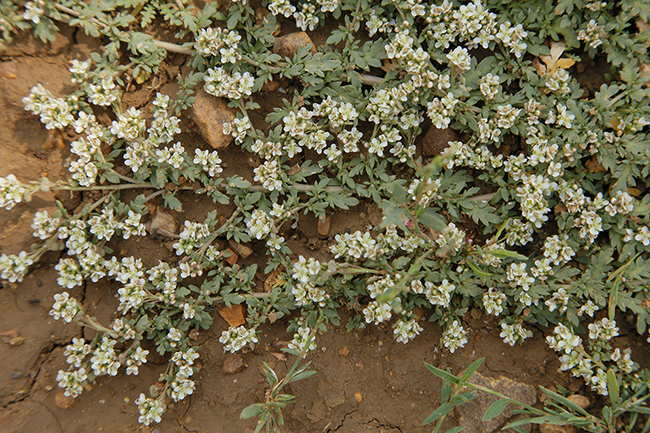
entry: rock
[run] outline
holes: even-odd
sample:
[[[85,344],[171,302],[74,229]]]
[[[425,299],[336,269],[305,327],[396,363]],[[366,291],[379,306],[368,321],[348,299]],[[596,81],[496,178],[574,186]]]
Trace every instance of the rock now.
[[[245,366],[243,358],[241,355],[236,353],[230,356],[224,360],[223,365],[223,374],[235,374],[240,372],[244,370],[246,366]]]
[[[272,80],[267,82],[262,86],[261,91],[266,92],[271,92],[276,91],[279,87],[280,86],[279,82],[275,80]]]
[[[588,408],[590,404],[590,400],[586,397],[578,394],[574,394],[566,398],[576,404],[583,409],[587,409]]]
[[[349,349],[347,347],[343,347],[338,351],[338,355],[345,358],[346,357],[347,357],[349,353]]]
[[[226,100],[215,97],[202,90],[197,93],[191,112],[191,116],[203,137],[213,148],[218,150],[226,148],[234,139],[230,134],[223,134],[223,124],[232,122],[236,117],[235,112],[227,106]]]
[[[439,129],[434,126],[431,126],[424,135],[422,143],[422,150],[424,155],[430,157],[442,154],[447,147],[449,142],[457,140],[457,136],[454,130],[449,128],[443,129]]]
[[[253,252],[253,250],[249,247],[238,243],[230,239],[229,243],[230,247],[241,257],[245,259],[246,258],[250,256]]]
[[[0,78],[6,78],[11,79],[16,78],[18,73],[17,69],[16,62],[12,61],[8,61],[4,62],[0,62]]]
[[[499,398],[482,392],[479,392],[478,396],[472,401],[462,405],[458,410],[460,416],[459,419],[460,425],[466,426],[465,433],[490,433],[498,430],[500,426],[510,419],[513,415],[511,410],[517,407],[511,404],[499,415],[485,422],[482,421],[483,414]],[[503,376],[496,378],[487,377],[475,372],[469,380],[472,383],[490,388],[528,405],[532,405],[536,403],[537,399],[535,387],[527,384],[518,382]]]
[[[10,344],[12,340],[18,337],[19,335],[17,331],[15,330],[6,330],[8,331],[1,332],[0,335],[0,339],[3,343],[8,344]]]
[[[231,266],[232,266],[237,262],[239,257],[238,256],[231,248],[228,248],[227,251],[228,255],[225,259],[227,263]]]
[[[19,372],[16,372],[11,375],[12,379],[16,380],[20,379],[24,376],[23,373]]]
[[[551,424],[540,424],[539,429],[540,433],[577,433],[578,431],[577,427],[569,425],[560,426]]]
[[[356,392],[354,395],[355,398],[358,403],[362,403],[363,402],[363,398],[361,393],[360,392]]]
[[[74,404],[76,398],[68,396],[65,396],[65,390],[61,390],[56,394],[55,399],[55,405],[60,408],[66,410],[67,410],[71,409]]]
[[[295,32],[277,38],[272,50],[273,52],[282,56],[292,58],[297,53],[299,48],[310,45],[312,46],[312,52],[317,52],[310,37],[304,32]]]
[[[173,216],[164,211],[157,205],[152,213],[153,215],[152,219],[148,225],[148,230],[155,238],[168,237],[176,237],[177,223]]]
[[[331,223],[331,216],[328,215],[325,219],[318,219],[318,224],[317,229],[319,234],[323,236],[329,236],[330,227]]]

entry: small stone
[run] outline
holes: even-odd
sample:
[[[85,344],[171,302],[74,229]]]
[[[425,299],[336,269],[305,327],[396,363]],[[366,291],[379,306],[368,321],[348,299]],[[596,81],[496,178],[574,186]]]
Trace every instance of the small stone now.
[[[274,46],[272,50],[273,52],[282,56],[292,58],[297,53],[299,48],[310,45],[312,46],[312,52],[316,52],[315,48],[311,39],[305,32],[295,32],[277,38]]]
[[[11,344],[11,341],[19,336],[18,332],[15,330],[9,330],[0,333],[0,338],[3,343],[7,344]]]
[[[435,126],[431,126],[424,135],[422,145],[423,154],[428,157],[435,156],[442,154],[448,146],[448,143],[457,139],[455,131],[450,128],[442,129],[436,128]]]
[[[173,216],[167,213],[156,205],[151,222],[148,225],[149,232],[156,238],[169,237],[176,237],[177,223]]]
[[[23,373],[19,372],[16,372],[12,374],[12,379],[17,380],[22,378],[23,377]]]
[[[330,227],[331,223],[331,216],[328,215],[325,219],[318,218],[318,233],[323,236],[329,236]]]
[[[539,429],[540,433],[577,433],[578,431],[577,427],[569,425],[562,426],[550,424],[540,424]]]
[[[190,339],[191,340],[195,341],[198,340],[199,335],[199,331],[196,329],[192,329],[189,333],[188,335]]]
[[[339,356],[344,357],[344,358],[348,356],[349,352],[349,349],[346,347],[341,347],[338,352]]]
[[[10,340],[9,344],[12,346],[18,346],[23,344],[25,340],[25,338],[21,336],[18,336]]]
[[[55,399],[55,405],[60,408],[66,410],[67,410],[71,409],[74,404],[75,400],[74,397],[69,396],[65,396],[65,390],[61,390],[56,394]]]
[[[231,266],[232,266],[238,261],[238,257],[237,253],[230,248],[228,248],[227,251],[228,255],[225,259],[227,263]]]
[[[355,398],[358,403],[362,403],[363,402],[363,398],[360,392],[356,392],[354,395]]]
[[[230,239],[229,243],[230,247],[241,257],[245,259],[246,258],[250,256],[253,252],[253,250],[249,247],[236,242]]]
[[[228,374],[235,374],[240,372],[244,370],[245,366],[243,358],[241,355],[236,353],[231,355],[223,361],[223,373],[227,375]]]
[[[213,148],[218,150],[226,148],[234,139],[231,135],[223,134],[223,124],[232,122],[236,117],[234,111],[228,107],[226,100],[215,97],[202,90],[197,93],[191,112],[191,116],[203,137]]]
[[[587,409],[590,405],[590,400],[586,397],[579,394],[575,394],[568,397],[566,398],[571,401],[583,409]]]

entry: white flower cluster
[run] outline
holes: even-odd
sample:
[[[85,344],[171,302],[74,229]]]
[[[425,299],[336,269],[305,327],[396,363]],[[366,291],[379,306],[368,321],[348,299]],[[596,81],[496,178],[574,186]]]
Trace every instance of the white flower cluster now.
[[[40,119],[47,129],[61,129],[69,125],[74,121],[73,108],[66,99],[54,97],[51,92],[46,89],[39,83],[31,89],[30,94],[21,100],[25,105],[25,110],[30,111],[35,115],[40,115]]]
[[[5,208],[9,210],[22,201],[30,201],[32,194],[36,192],[39,188],[37,185],[27,185],[21,184],[13,174],[9,174],[6,178],[0,178],[0,208]]]
[[[194,47],[203,57],[212,56],[221,56],[220,63],[235,63],[241,59],[241,55],[237,51],[239,41],[241,40],[241,36],[234,30],[225,30],[221,28],[202,28],[196,38]]]
[[[507,226],[507,231],[505,239],[507,244],[512,246],[516,244],[522,246],[533,240],[532,236],[533,232],[532,224],[528,221],[525,222],[519,219],[511,219]]]
[[[568,294],[564,288],[559,288],[557,292],[553,293],[552,297],[544,302],[548,307],[551,313],[557,309],[561,314],[567,311],[568,303],[570,298],[570,294]],[[559,308],[557,307],[559,302]]]
[[[300,5],[300,11],[294,12],[293,16],[296,21],[296,26],[303,31],[307,31],[308,28],[311,31],[313,31],[318,23],[320,18],[316,14],[316,6],[309,2],[305,2]]]
[[[92,369],[95,377],[106,375],[114,376],[117,375],[118,370],[121,365],[113,348],[117,342],[107,337],[103,337],[101,343],[96,347],[90,360]]]
[[[500,90],[500,77],[497,75],[493,75],[489,73],[483,77],[479,81],[479,88],[481,92],[487,100],[491,100],[496,97]]]
[[[172,357],[172,362],[179,368],[171,384],[171,389],[170,394],[173,400],[177,402],[184,399],[187,396],[193,394],[195,387],[195,382],[189,378],[195,373],[192,366],[199,355],[194,349],[191,348],[186,351],[176,351]]]
[[[270,0],[268,6],[269,11],[275,16],[282,15],[286,18],[290,18],[297,9],[291,4],[289,0]]]
[[[307,260],[303,255],[299,256],[298,261],[293,264],[292,278],[297,281],[293,284],[292,293],[295,299],[296,306],[302,306],[314,303],[324,306],[327,299],[329,299],[329,295],[324,288],[315,285],[313,280],[319,276],[323,268],[320,262],[312,257]]]
[[[274,226],[272,218],[263,210],[257,209],[251,214],[250,218],[246,218],[245,221],[249,234],[256,239],[261,240],[267,237],[273,230]]]
[[[531,284],[535,283],[535,278],[529,275],[526,270],[526,263],[513,263],[507,268],[506,277],[509,282],[511,287],[521,287],[523,290],[519,297],[519,302],[526,306],[530,306],[533,301],[531,297],[528,293]]]
[[[546,81],[546,87],[550,90],[554,92],[558,92],[561,96],[567,96],[571,92],[570,88],[568,84],[571,78],[569,72],[564,69],[560,68],[556,68],[551,74],[547,76]]]
[[[395,24],[394,20],[389,20],[384,17],[378,17],[375,9],[370,10],[370,18],[367,19],[366,23],[366,27],[368,31],[370,37],[374,36],[377,33],[389,33],[393,31]]]
[[[603,43],[601,36],[603,32],[603,26],[599,26],[595,19],[590,20],[585,29],[581,29],[578,31],[578,35],[577,39],[586,43],[588,43],[590,48],[594,49]]]
[[[446,226],[435,240],[443,252],[449,256],[455,255],[462,248],[465,241],[466,234],[465,231],[458,229],[454,223],[448,223],[447,228]]]
[[[458,320],[454,320],[446,326],[441,339],[441,343],[453,353],[457,350],[456,349],[464,347],[468,343],[467,337],[467,333],[464,329],[460,324]]]
[[[548,220],[547,214],[550,210],[548,203],[545,197],[558,188],[558,184],[541,175],[528,175],[524,174],[522,176],[523,186],[516,188],[518,198],[519,196],[522,215],[536,227],[541,228],[543,223]]]
[[[100,149],[101,143],[98,135],[89,132],[85,137],[81,137],[77,140],[71,143],[71,152],[79,156],[78,160],[70,162],[69,171],[73,173],[72,178],[78,181],[81,186],[89,186],[95,183],[99,169],[95,161],[95,155]]]
[[[561,238],[556,235],[547,237],[544,244],[544,257],[548,258],[554,265],[562,265],[568,262],[575,254],[575,252],[568,244],[569,237],[565,234]]]
[[[130,353],[126,359],[126,363],[127,367],[126,372],[127,375],[138,375],[139,371],[138,367],[147,362],[146,356],[149,354],[149,350],[144,350],[140,347],[137,347],[134,351]]]
[[[70,298],[68,292],[64,292],[53,295],[55,302],[52,308],[49,312],[49,315],[53,316],[55,320],[62,319],[66,322],[71,322],[82,309],[81,305],[77,302],[75,298]]]
[[[36,212],[31,227],[34,231],[33,236],[43,240],[47,239],[57,232],[60,223],[60,219],[49,216],[47,211],[40,212]]]
[[[494,288],[489,288],[487,292],[485,292],[482,298],[486,313],[491,315],[498,316],[502,313],[506,300],[506,295],[500,289]]]
[[[372,301],[362,311],[365,317],[366,323],[373,323],[377,325],[384,322],[389,320],[392,316],[392,308],[390,304],[386,303],[381,303],[377,301]]]
[[[142,117],[141,112],[134,107],[131,107],[124,113],[119,114],[118,120],[112,122],[112,125],[110,129],[111,133],[119,138],[122,138],[129,141],[139,138],[146,128],[146,122]]]
[[[205,173],[206,171],[211,178],[222,172],[223,170],[221,166],[222,160],[220,159],[217,151],[208,152],[207,150],[202,150],[197,148],[195,152],[195,157],[193,162],[198,165],[202,168]]]
[[[588,328],[589,332],[589,338],[592,340],[596,340],[599,342],[604,343],[619,335],[619,330],[617,326],[615,320],[611,320],[605,317],[599,321],[589,324]]]
[[[161,416],[165,411],[166,408],[162,398],[158,399],[146,398],[144,394],[141,393],[135,403],[138,407],[140,415],[138,421],[138,422],[148,426],[153,422],[159,423],[161,420]]]
[[[442,198],[439,193],[442,183],[441,179],[436,179],[434,180],[429,178],[424,182],[417,178],[411,182],[407,191],[410,196],[412,196],[412,200],[416,201],[419,206],[427,206],[431,201],[438,200]]]
[[[427,114],[433,125],[439,129],[445,129],[449,126],[454,115],[454,108],[459,101],[450,91],[446,96],[441,99],[436,97],[427,104]]]
[[[395,325],[395,328],[393,332],[397,342],[401,342],[405,344],[412,340],[424,330],[418,323],[417,319],[413,319],[405,321],[400,319]]]
[[[495,36],[499,40],[508,48],[510,48],[510,53],[513,53],[519,59],[528,46],[523,40],[527,37],[528,33],[523,28],[520,23],[513,27],[511,23],[506,21],[507,22],[501,24],[498,31]]]
[[[394,280],[398,281],[402,278],[400,274],[396,274],[395,276],[387,275],[383,277],[368,284],[367,289],[369,294],[372,299],[376,299],[378,296],[388,292],[392,288],[396,285]]]
[[[183,229],[179,235],[180,237],[179,241],[173,244],[173,248],[175,249],[178,256],[185,254],[189,255],[196,249],[202,245],[204,239],[208,237],[210,234],[209,228],[207,224],[189,221],[185,221]]]
[[[262,164],[254,169],[255,174],[254,179],[256,182],[260,182],[265,189],[269,191],[282,191],[283,183],[281,179],[282,173],[282,168],[278,161],[275,160],[271,161],[266,161]]]
[[[25,20],[31,21],[35,24],[39,24],[42,16],[45,12],[45,0],[37,0],[33,1],[30,1],[25,4],[25,10],[22,16]]]
[[[372,238],[369,232],[363,232],[357,231],[353,233],[335,234],[335,244],[330,247],[330,251],[334,254],[336,258],[344,257],[346,260],[375,259],[380,250],[376,240]]]
[[[232,135],[237,143],[242,143],[247,135],[247,132],[252,128],[252,124],[247,116],[242,117],[234,119],[232,123],[227,122],[223,124],[223,134],[228,135]]]
[[[2,254],[0,257],[0,278],[9,281],[10,283],[21,282],[28,270],[28,267],[33,264],[32,258],[28,256],[26,252],[22,251],[17,255],[10,255]]]
[[[66,362],[71,365],[75,367],[79,368],[85,356],[91,352],[91,346],[85,343],[85,340],[82,338],[72,338],[72,345],[67,345],[65,349],[64,356],[66,356]]]
[[[479,45],[487,49],[490,42],[495,39],[497,16],[487,11],[480,0],[461,6],[456,10],[453,9],[453,3],[448,0],[444,0],[441,5],[432,4],[426,21],[430,26],[426,33],[436,41],[435,48],[447,48],[457,40],[467,43],[469,48],[477,48]]]
[[[238,328],[231,327],[227,330],[222,332],[222,334],[219,340],[224,346],[224,352],[230,351],[232,354],[240,350],[249,343],[257,343],[258,340],[255,329],[248,330],[243,326],[236,327]]]
[[[559,352],[563,352],[569,354],[580,346],[582,341],[580,337],[576,335],[567,327],[561,323],[554,328],[554,335],[545,337],[547,342],[551,348]]]
[[[306,353],[312,351],[316,349],[315,338],[315,333],[309,327],[305,326],[300,326],[288,346],[288,348],[294,350],[298,351],[302,353]]]
[[[181,143],[177,141],[171,148],[167,147],[160,149],[155,149],[155,156],[159,164],[168,164],[172,167],[176,169],[180,169],[185,162],[185,150]]]
[[[532,331],[525,329],[521,323],[509,324],[505,322],[501,322],[502,331],[500,336],[506,344],[513,346],[518,343],[522,343],[527,338],[532,337],[533,334]]]
[[[84,368],[77,369],[79,370],[64,372],[66,371],[59,370],[56,379],[59,387],[65,389],[64,395],[66,396],[75,398],[82,393],[88,377]]]
[[[87,89],[88,101],[92,104],[100,106],[109,106],[119,98],[119,92],[117,89],[112,76],[104,77],[104,78],[97,84],[89,84]]]
[[[430,303],[434,306],[438,305],[444,308],[448,307],[451,300],[452,294],[455,289],[455,285],[450,283],[447,279],[444,279],[439,286],[436,286],[432,283],[426,280],[424,284],[425,290],[425,295]]]
[[[414,50],[414,40],[408,28],[403,28],[401,31],[397,32],[391,42],[384,47],[388,58],[393,59],[404,65],[407,73],[415,75],[418,75],[425,70],[428,69],[430,56],[427,51],[420,47]]]
[[[331,126],[335,129],[339,129],[345,125],[351,125],[358,119],[359,114],[352,104],[334,100],[328,95],[326,99],[319,103],[313,105],[312,116],[327,117]]]
[[[73,59],[71,68],[68,69],[71,74],[71,80],[72,84],[81,84],[85,82],[89,77],[88,71],[89,73],[91,63],[90,59],[84,61],[80,61],[77,59]]]
[[[254,83],[254,77],[247,72],[242,73],[236,72],[231,75],[221,67],[209,68],[206,72],[204,78],[205,83],[204,86],[205,91],[217,97],[226,97],[232,100],[239,100],[243,98],[247,98],[251,96]]]

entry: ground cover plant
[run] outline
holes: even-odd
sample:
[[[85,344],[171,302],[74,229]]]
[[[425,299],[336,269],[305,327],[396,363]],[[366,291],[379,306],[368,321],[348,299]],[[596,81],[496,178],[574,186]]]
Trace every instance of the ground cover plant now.
[[[242,418],[259,417],[258,431],[278,429],[283,422],[281,409],[295,398],[279,392],[289,383],[311,375],[301,361],[318,346],[319,335],[341,325],[350,330],[372,326],[390,327],[397,342],[407,344],[423,333],[422,321],[436,322],[443,330],[440,346],[453,353],[462,350],[469,338],[463,318],[474,306],[499,319],[504,345],[526,344],[534,326],[546,328],[548,346],[558,353],[562,369],[583,380],[594,392],[610,399],[597,414],[570,405],[562,394],[549,391],[552,404],[546,410],[527,408],[535,423],[570,423],[591,431],[648,431],[648,370],[640,367],[630,348],[617,343],[622,318],[631,320],[640,338],[647,338],[650,234],[649,157],[650,92],[647,87],[648,2],[501,2],[333,1],[194,4],[181,1],[49,2],[2,1],[3,44],[8,45],[17,31],[31,31],[43,41],[51,41],[62,22],[105,42],[103,50],[73,62],[70,69],[73,90],[59,97],[37,82],[24,100],[25,110],[39,117],[47,129],[65,132],[72,157],[67,180],[26,183],[13,174],[0,180],[0,207],[10,209],[41,191],[83,192],[86,205],[37,213],[31,226],[37,239],[31,251],[0,256],[1,279],[19,283],[44,254],[57,251],[60,292],[55,295],[50,316],[96,330],[93,339],[74,338],[65,350],[68,365],[56,377],[66,395],[76,397],[100,376],[137,375],[153,350],[168,361],[158,381],[135,401],[144,425],[160,422],[167,405],[193,394],[200,352],[189,336],[212,325],[215,306],[244,306],[245,321],[231,320],[219,339],[224,351],[236,353],[260,343],[259,327],[289,317],[288,331],[293,337],[285,351],[297,359],[284,379],[267,366],[267,399],[242,411]],[[204,94],[226,101],[231,117],[221,125],[222,135],[251,156],[252,172],[229,172],[223,150],[179,140],[181,119]],[[334,234],[326,250],[310,256],[298,253],[289,236],[302,219],[314,216],[324,227],[332,214],[365,203],[380,208],[384,218],[363,230]],[[125,90],[154,78],[170,52],[188,57],[175,94],[156,93],[146,110],[123,104]],[[88,281],[116,281],[119,304],[111,323],[98,323],[68,291]],[[176,257],[147,267],[137,256],[121,254],[118,245],[149,233],[170,241]],[[434,373],[451,383],[428,422],[439,420],[472,395],[455,400],[473,371],[460,378],[430,365]],[[570,73],[589,58],[604,60],[608,68],[603,84],[589,93]],[[282,25],[313,33],[329,22],[332,29],[321,46],[303,38],[290,49],[278,49]],[[198,194],[214,201],[214,210],[200,220],[182,210]],[[280,106],[266,107],[263,94],[280,81],[292,84]],[[157,226],[168,208],[184,216],[178,233]],[[247,245],[264,252],[264,260],[243,266],[236,258]],[[174,30],[174,41],[154,38],[151,29],[159,24]],[[487,420],[511,402],[506,399],[485,416]],[[443,137],[439,146],[431,146],[431,137]],[[269,284],[255,282],[261,272]]]

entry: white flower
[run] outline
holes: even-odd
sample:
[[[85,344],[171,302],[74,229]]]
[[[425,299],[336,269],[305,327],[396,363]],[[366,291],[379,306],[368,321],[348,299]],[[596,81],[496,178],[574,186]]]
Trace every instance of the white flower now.
[[[363,309],[363,315],[364,313],[366,323],[371,323],[378,324],[386,321],[390,319],[392,315],[392,308],[390,304],[382,303],[377,302],[379,301],[372,301],[367,307]]]
[[[10,283],[21,282],[28,270],[28,267],[33,264],[32,257],[27,256],[27,252],[23,251],[16,255],[10,255],[2,254],[0,257],[0,278],[9,281]]]
[[[315,333],[309,327],[305,326],[306,327],[300,326],[297,331],[294,335],[292,341],[289,343],[288,348],[294,350],[304,353],[312,351],[316,349],[315,338]]]
[[[234,353],[242,349],[246,345],[250,343],[257,343],[258,339],[254,328],[249,330],[242,326],[236,327],[238,328],[230,327],[227,331],[223,331],[219,340],[224,346],[224,352],[229,351]]]
[[[405,344],[412,340],[423,331],[423,328],[417,323],[417,319],[412,319],[406,322],[401,320],[396,323],[394,331],[394,335],[397,342],[401,342]]]
[[[82,308],[74,298],[70,298],[68,292],[63,292],[55,295],[54,296],[55,303],[49,313],[56,321],[60,318],[69,323],[73,320],[78,313],[82,311]]]
[[[86,369],[81,368],[72,372],[65,372],[60,370],[57,375],[56,380],[61,388],[65,389],[64,395],[70,397],[76,398],[83,391],[87,378]]]
[[[147,425],[151,424],[153,422],[159,423],[161,420],[161,416],[165,411],[165,406],[162,400],[155,400],[151,398],[146,398],[144,394],[141,394],[135,402],[139,409],[140,415],[138,422]]]
[[[464,347],[468,341],[466,337],[467,333],[460,324],[458,320],[454,320],[451,324],[448,325],[445,330],[441,339],[441,343],[450,350],[453,354],[456,350],[456,349]]]
[[[446,55],[451,63],[457,67],[462,70],[470,70],[471,58],[469,54],[467,49],[459,46],[450,53]]]
[[[527,330],[523,327],[521,323],[509,324],[503,322],[501,323],[502,331],[499,337],[503,338],[504,342],[505,343],[513,346],[517,343],[521,343],[525,339],[533,336],[532,331]]]
[[[256,209],[251,215],[251,217],[245,219],[246,225],[248,229],[249,234],[253,237],[259,240],[264,239],[272,230],[274,226],[273,221],[266,212],[260,209]]]

